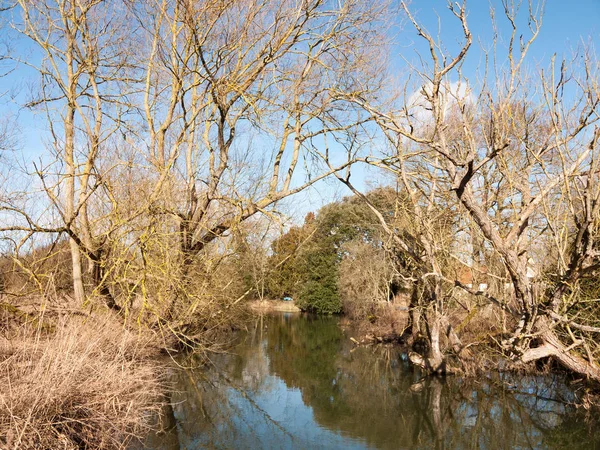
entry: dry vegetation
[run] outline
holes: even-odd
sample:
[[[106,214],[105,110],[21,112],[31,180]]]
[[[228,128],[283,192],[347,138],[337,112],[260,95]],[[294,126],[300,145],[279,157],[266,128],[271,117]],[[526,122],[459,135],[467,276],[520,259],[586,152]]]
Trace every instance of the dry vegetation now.
[[[145,434],[159,411],[165,390],[163,369],[156,361],[156,344],[150,335],[129,331],[108,315],[103,317],[63,317],[51,326],[51,332],[30,324],[7,330],[0,339],[0,383],[3,387],[0,393],[0,448],[15,449],[38,449],[125,448],[131,439]]]

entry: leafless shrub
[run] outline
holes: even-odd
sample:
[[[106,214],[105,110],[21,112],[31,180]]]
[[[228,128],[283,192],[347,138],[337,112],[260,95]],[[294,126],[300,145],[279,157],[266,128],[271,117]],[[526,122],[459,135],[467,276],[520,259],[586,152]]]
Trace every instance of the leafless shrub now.
[[[371,245],[365,243],[352,241],[346,247],[347,255],[340,264],[339,281],[339,289],[343,304],[344,312],[355,319],[364,319],[375,314],[379,304],[390,300],[391,295],[390,290],[391,281],[394,275],[384,249],[376,249]]]

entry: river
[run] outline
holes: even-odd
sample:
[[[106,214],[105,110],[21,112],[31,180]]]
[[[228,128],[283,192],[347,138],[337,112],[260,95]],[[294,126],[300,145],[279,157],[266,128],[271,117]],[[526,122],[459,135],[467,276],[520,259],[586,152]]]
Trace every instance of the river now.
[[[571,407],[578,384],[569,386],[561,376],[528,377],[498,372],[472,379],[456,377],[422,379],[420,372],[412,368],[399,348],[391,346],[356,347],[341,329],[337,318],[283,313],[258,319],[252,330],[242,335],[230,353],[213,356],[209,367],[193,370],[177,370],[175,376],[176,392],[172,399],[173,407],[165,416],[167,431],[148,438],[145,446],[156,449],[336,449],[531,449],[600,449],[600,428],[586,417],[584,410]]]

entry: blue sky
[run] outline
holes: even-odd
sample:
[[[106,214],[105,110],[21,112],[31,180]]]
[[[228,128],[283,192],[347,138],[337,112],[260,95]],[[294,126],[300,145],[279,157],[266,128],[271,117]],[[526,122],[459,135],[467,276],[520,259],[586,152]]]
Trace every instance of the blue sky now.
[[[528,65],[533,69],[547,66],[551,61],[552,56],[556,53],[558,61],[563,56],[567,58],[583,44],[599,46],[600,42],[600,0],[548,0],[545,6],[541,29],[538,37],[530,49],[527,60]],[[496,21],[499,34],[504,37],[499,46],[499,64],[503,64],[511,26],[503,15],[501,0],[472,0],[467,3],[469,27],[473,35],[473,42],[465,67],[466,74],[470,79],[481,69],[482,57],[481,47],[491,47],[493,35],[490,7],[496,8]],[[462,37],[460,24],[448,9],[446,0],[413,0],[409,5],[409,9],[420,23],[424,25],[431,34],[437,35],[439,28],[441,39],[451,51],[457,49]],[[310,210],[316,210],[323,203],[350,193],[347,189],[334,183],[323,183],[293,201],[298,211],[295,215],[296,220],[301,218]],[[401,71],[405,68],[402,57],[415,63],[417,51],[427,57],[428,48],[418,36],[411,24],[405,23],[397,35],[396,55],[391,55],[397,70]],[[361,189],[365,189],[368,184],[386,183],[374,171],[354,170],[354,180]],[[518,25],[527,31],[527,0],[523,0],[520,12]]]
[[[570,51],[584,40],[591,38],[598,42],[600,38],[600,0],[547,0],[545,7],[542,29],[530,55],[539,62],[548,62],[548,57],[555,53],[559,54]],[[446,0],[413,0],[409,5],[409,9],[414,12],[416,16],[427,28],[431,32],[435,33],[438,27],[438,16],[441,23],[441,36],[444,41],[456,41],[456,36],[460,36],[460,27],[446,6]],[[498,0],[472,0],[467,3],[469,25],[474,37],[474,45],[480,38],[484,45],[489,44],[492,34],[490,14],[490,7],[495,7],[499,32],[507,36],[510,31],[509,23],[502,16],[502,2]],[[526,25],[527,0],[523,0],[520,16],[522,20],[520,25]],[[408,25],[404,28],[404,33],[412,36],[412,40],[418,40],[417,36]]]

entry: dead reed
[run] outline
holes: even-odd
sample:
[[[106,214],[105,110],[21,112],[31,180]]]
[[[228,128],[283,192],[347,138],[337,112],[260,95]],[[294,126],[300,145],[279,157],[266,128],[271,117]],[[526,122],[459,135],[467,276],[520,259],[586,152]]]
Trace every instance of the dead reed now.
[[[149,429],[151,421],[158,414],[164,394],[164,371],[156,362],[152,337],[145,332],[127,330],[109,315],[99,317],[71,317],[58,319],[52,331],[24,326],[10,336],[0,336],[0,448],[15,449],[106,449],[125,448],[134,437],[143,435]]]

